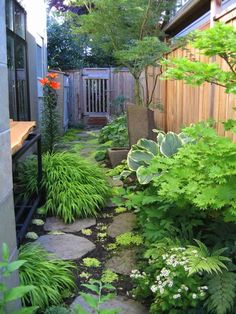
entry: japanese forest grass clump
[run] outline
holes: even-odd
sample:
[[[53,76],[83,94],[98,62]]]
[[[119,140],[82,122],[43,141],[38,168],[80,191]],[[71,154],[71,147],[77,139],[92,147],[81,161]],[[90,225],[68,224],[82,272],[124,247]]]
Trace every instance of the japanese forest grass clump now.
[[[38,306],[44,313],[44,309],[52,305],[58,305],[63,302],[63,297],[66,297],[73,292],[75,288],[74,277],[73,273],[75,269],[75,265],[71,262],[58,259],[46,251],[39,245],[30,243],[20,247],[19,254],[19,258],[26,262],[19,268],[19,275],[21,284],[26,285],[33,285],[35,288],[24,296],[22,300],[24,305],[31,305]]]
[[[46,202],[44,206],[46,213],[50,213],[59,217],[66,223],[72,223],[76,218],[81,217],[96,216],[98,211],[105,203],[106,199],[109,195],[110,189],[103,173],[95,164],[91,164],[81,157],[75,154],[68,153],[62,152],[64,153],[46,153],[43,157],[43,172],[42,187],[45,192],[46,198]],[[30,158],[21,165],[19,173],[20,175],[19,180],[24,187],[24,191],[28,194],[37,192],[37,166],[35,158]]]

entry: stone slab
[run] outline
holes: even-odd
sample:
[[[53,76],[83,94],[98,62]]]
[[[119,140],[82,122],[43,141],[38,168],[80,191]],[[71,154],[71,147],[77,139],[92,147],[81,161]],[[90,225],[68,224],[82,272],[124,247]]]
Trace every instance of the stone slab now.
[[[41,244],[46,250],[52,253],[57,257],[63,260],[74,260],[79,259],[95,249],[95,245],[90,241],[82,237],[80,237],[70,234],[63,234],[59,235],[46,235],[39,237],[37,241],[35,242]]]
[[[136,221],[136,217],[134,213],[124,213],[115,217],[113,221],[109,227],[108,228],[108,235],[114,238],[121,234],[132,231],[132,230],[135,226]]]
[[[146,308],[140,303],[130,299],[120,296],[118,296],[113,299],[108,301],[101,305],[101,309],[120,309],[120,310],[119,314],[148,314],[148,312]],[[77,305],[79,305],[90,314],[94,314],[97,312],[96,311],[90,308],[81,296],[78,296],[74,301],[71,306],[72,310]],[[74,313],[78,313],[76,312],[71,312]]]
[[[46,222],[44,226],[44,230],[47,231],[59,231],[71,233],[75,233],[80,231],[83,229],[85,229],[93,226],[96,225],[96,219],[92,218],[82,219],[76,220],[74,223],[70,224],[66,224],[58,218],[54,217],[50,217],[46,219]]]
[[[110,259],[107,262],[105,266],[106,266],[106,268],[110,269],[115,272],[119,274],[126,275],[130,275],[131,271],[134,269],[136,269],[136,261],[137,263],[136,256],[137,252],[136,249],[132,248],[133,249],[125,249],[121,251],[120,251]]]

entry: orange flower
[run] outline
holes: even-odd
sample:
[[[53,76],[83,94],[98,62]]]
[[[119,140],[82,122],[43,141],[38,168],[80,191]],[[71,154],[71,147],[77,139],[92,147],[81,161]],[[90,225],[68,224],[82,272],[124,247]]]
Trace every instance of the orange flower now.
[[[47,77],[53,79],[58,78],[58,74],[56,73],[48,73]]]
[[[51,81],[48,85],[52,88],[56,90],[56,89],[60,89],[60,83],[59,82]]]
[[[49,83],[49,79],[48,78],[44,78],[39,80],[42,85],[43,86],[47,85]]]

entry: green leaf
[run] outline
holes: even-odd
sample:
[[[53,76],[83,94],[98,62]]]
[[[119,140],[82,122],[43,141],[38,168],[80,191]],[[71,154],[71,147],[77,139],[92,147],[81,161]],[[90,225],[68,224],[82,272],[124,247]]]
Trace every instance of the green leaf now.
[[[98,304],[98,300],[97,298],[92,296],[92,295],[84,293],[81,293],[81,295],[88,305],[95,309],[97,308]]]
[[[140,139],[137,143],[137,147],[138,146],[145,149],[149,152],[153,154],[154,156],[158,154],[158,150],[159,148],[156,142],[155,142],[151,140],[144,139]]]
[[[140,166],[137,170],[136,172],[137,178],[140,184],[144,185],[150,183],[154,176],[149,170],[148,172],[148,169],[143,166]]]
[[[163,140],[161,145],[160,147],[160,151],[164,156],[169,157],[170,157],[178,152],[178,149],[182,147],[183,145],[182,141],[181,140],[178,136],[178,135],[172,132],[168,132]]]
[[[99,294],[99,287],[97,285],[87,284],[83,284],[83,286],[96,293],[97,294]]]
[[[90,314],[90,312],[88,312],[83,308],[79,305],[76,305],[75,308],[72,313],[75,314]]]
[[[100,309],[98,312],[98,314],[117,314],[121,313],[122,309],[121,308],[118,308],[114,309]]]
[[[4,298],[5,302],[10,302],[21,298],[26,294],[31,291],[35,289],[35,287],[33,286],[20,286],[18,287],[12,288],[7,291],[4,295]]]
[[[9,254],[9,249],[6,243],[3,243],[2,246],[2,256],[4,261],[8,261],[9,260],[10,252]]]
[[[13,272],[18,269],[28,261],[22,260],[17,260],[19,261],[14,261],[9,264],[8,263],[7,269],[8,271]]]

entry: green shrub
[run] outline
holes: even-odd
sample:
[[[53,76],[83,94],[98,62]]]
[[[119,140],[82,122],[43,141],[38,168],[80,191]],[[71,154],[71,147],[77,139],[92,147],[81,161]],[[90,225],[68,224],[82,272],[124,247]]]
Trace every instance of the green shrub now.
[[[127,117],[124,115],[117,118],[110,123],[101,130],[99,134],[99,138],[98,139],[100,144],[105,143],[109,141],[112,141],[111,147],[128,147],[129,145],[128,134]]]
[[[49,308],[45,311],[45,313],[43,314],[69,314],[71,313],[70,310],[64,307],[60,306],[53,306]]]
[[[76,267],[70,262],[57,259],[51,254],[44,250],[40,245],[32,244],[27,244],[20,247],[19,254],[19,258],[26,261],[20,268],[19,275],[21,284],[26,285],[31,285],[36,286],[34,290],[30,291],[27,295],[23,297],[23,304],[26,305],[30,304],[38,306],[42,310],[51,305],[55,305],[60,304],[63,300],[62,294],[66,291],[73,291],[75,288],[73,272]]]
[[[63,219],[64,223],[71,223],[78,217],[96,216],[100,207],[104,206],[105,202],[110,190],[108,184],[104,178],[105,176],[98,166],[89,162],[75,154],[67,153],[58,153],[50,154],[48,153],[43,156],[43,173],[42,186],[46,193],[46,202],[44,206],[45,210]],[[37,190],[37,174],[36,159],[30,159],[23,163],[19,172],[20,174],[20,182],[24,185],[25,191],[31,194]]]
[[[154,158],[150,169],[152,173],[157,173],[161,171],[161,175],[153,177],[153,181],[161,200],[168,200],[180,207],[194,206],[201,210],[206,211],[210,216],[215,217],[223,215],[226,221],[236,221],[236,144],[232,142],[229,138],[222,137],[217,135],[215,129],[199,124],[183,130],[196,140],[195,143],[189,144],[182,147],[177,154],[170,159],[166,159]]]
[[[188,313],[192,309],[199,307],[208,296],[208,287],[207,283],[209,274],[213,278],[219,275],[226,267],[225,263],[230,260],[222,255],[223,250],[214,251],[210,252],[206,246],[197,240],[197,246],[182,246],[167,239],[151,246],[145,253],[145,258],[148,259],[149,265],[145,267],[145,271],[133,270],[130,277],[135,281],[136,285],[134,292],[140,298],[152,296],[153,302],[151,306],[150,313]]]

